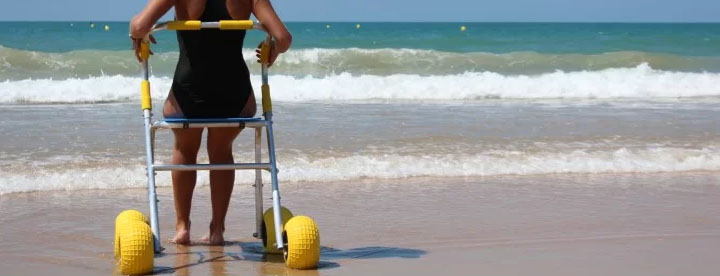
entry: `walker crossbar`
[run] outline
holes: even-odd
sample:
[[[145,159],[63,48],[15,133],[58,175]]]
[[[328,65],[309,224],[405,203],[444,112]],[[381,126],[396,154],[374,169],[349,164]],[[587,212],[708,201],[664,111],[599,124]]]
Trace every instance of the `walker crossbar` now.
[[[156,171],[185,171],[208,170],[248,170],[255,169],[270,170],[270,163],[234,163],[232,164],[205,164],[183,165],[159,164],[153,166]]]
[[[252,235],[259,238],[264,236],[262,226],[263,220],[262,183],[261,170],[269,171],[271,176],[276,248],[282,251],[284,247],[283,241],[280,197],[275,156],[274,139],[272,125],[272,108],[268,78],[269,55],[272,38],[268,35],[262,44],[260,61],[262,70],[262,96],[263,118],[223,118],[201,119],[169,118],[160,121],[152,122],[152,108],[149,79],[148,60],[150,55],[149,34],[143,40],[140,46],[140,55],[142,62],[141,102],[143,111],[145,132],[146,156],[146,165],[148,180],[148,196],[150,208],[150,223],[154,238],[154,249],[157,254],[163,250],[160,244],[160,237],[155,178],[155,171],[235,170],[256,170],[255,184],[256,216],[256,233]],[[157,129],[192,128],[204,128],[208,127],[246,127],[255,129],[255,163],[213,164],[154,164],[154,151],[155,133]],[[249,30],[253,29],[267,32],[261,23],[248,20],[223,20],[216,22],[184,21],[171,21],[158,24],[153,28],[152,32],[163,30],[181,30],[186,31],[206,29],[211,28],[225,30]],[[261,162],[261,146],[262,128],[266,128],[266,133],[269,162],[265,163]]]
[[[206,121],[186,122],[166,120],[154,122],[152,126],[153,129],[162,129],[185,128],[195,128],[218,127],[237,127],[241,128],[245,127],[250,128],[262,128],[267,125],[267,121],[260,118],[250,118],[254,120],[251,120],[234,122],[232,121],[220,121],[214,122],[210,121]]]

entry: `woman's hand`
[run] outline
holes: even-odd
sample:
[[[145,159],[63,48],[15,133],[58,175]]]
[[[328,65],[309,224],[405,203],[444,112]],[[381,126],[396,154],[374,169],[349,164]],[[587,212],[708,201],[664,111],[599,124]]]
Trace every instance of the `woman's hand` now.
[[[140,53],[142,39],[150,33],[153,26],[161,16],[167,12],[174,4],[175,0],[150,0],[143,10],[135,16],[133,18],[130,23],[130,29],[129,33],[132,41],[135,54],[138,61],[143,62]],[[154,37],[150,35],[149,38],[150,42],[156,43]],[[154,54],[151,51],[150,54]]]
[[[138,61],[141,62],[143,61],[141,55],[141,48],[142,38],[136,38],[131,35],[132,45],[135,55]],[[149,39],[153,44],[157,43],[155,39],[152,35],[149,35]],[[150,55],[151,55],[155,54],[151,51],[150,52],[149,51]]]
[[[268,32],[269,35],[273,38],[270,50],[269,65],[272,65],[276,60],[279,54],[284,53],[289,49],[292,43],[292,37],[283,23],[280,19],[269,1],[261,0],[253,0],[253,13],[255,16],[262,24]],[[258,57],[260,57],[260,52],[258,48],[256,51]]]
[[[270,51],[268,67],[272,66],[279,54],[275,46],[275,44],[273,40],[271,40],[270,47]],[[257,62],[261,64],[261,48],[264,42],[261,42],[258,46],[256,50],[256,57],[258,58]]]

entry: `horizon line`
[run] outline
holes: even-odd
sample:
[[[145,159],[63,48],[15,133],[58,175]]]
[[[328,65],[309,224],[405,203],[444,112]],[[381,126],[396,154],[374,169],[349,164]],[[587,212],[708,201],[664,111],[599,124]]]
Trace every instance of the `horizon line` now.
[[[326,21],[292,20],[287,20],[286,23],[348,23],[352,24],[359,23],[506,23],[553,24],[718,24],[720,21],[359,21],[349,21],[345,20],[341,21]],[[125,23],[129,23],[129,21],[117,20],[0,20],[0,22],[61,22],[65,23],[74,22],[102,22]],[[165,20],[159,20],[160,22]]]

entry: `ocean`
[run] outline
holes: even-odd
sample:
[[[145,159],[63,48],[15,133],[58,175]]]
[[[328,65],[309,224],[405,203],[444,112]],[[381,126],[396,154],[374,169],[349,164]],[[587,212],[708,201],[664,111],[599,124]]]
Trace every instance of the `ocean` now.
[[[271,69],[270,81],[274,104],[280,182],[313,183],[420,177],[446,177],[719,171],[720,162],[720,24],[428,23],[291,23],[287,24],[295,39],[292,47]],[[131,51],[125,22],[74,22],[0,22],[0,135],[0,194],[45,191],[145,187],[142,120],[139,99],[139,67]],[[158,33],[151,64],[151,81],[156,115],[170,87],[178,53],[174,32]],[[252,47],[264,38],[260,32],[249,32],[245,45],[238,45],[250,66],[255,90],[259,91],[259,73]],[[251,134],[243,133],[236,144],[236,160],[251,160]],[[158,161],[169,161],[172,138],[168,132],[159,134]],[[237,183],[252,183],[251,174],[238,173]],[[169,175],[159,174],[158,186],[170,186]],[[207,177],[199,177],[200,184],[207,184]]]

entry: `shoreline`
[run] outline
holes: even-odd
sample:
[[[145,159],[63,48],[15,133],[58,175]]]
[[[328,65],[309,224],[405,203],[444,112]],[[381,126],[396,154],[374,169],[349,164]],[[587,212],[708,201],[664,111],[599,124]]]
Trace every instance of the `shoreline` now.
[[[560,173],[526,174],[511,174],[456,176],[416,176],[389,178],[368,178],[364,177],[357,179],[322,181],[303,180],[299,181],[284,181],[280,178],[280,188],[282,193],[284,185],[291,185],[295,187],[310,185],[322,185],[325,183],[336,185],[355,183],[402,182],[407,182],[412,183],[439,179],[445,181],[454,182],[472,180],[477,180],[490,181],[508,178],[549,178],[572,179],[588,179],[610,177],[627,179],[639,177],[642,178],[650,176],[681,176],[685,175],[694,176],[702,175],[707,176],[717,176],[718,182],[710,185],[720,187],[720,172],[709,170],[691,170],[689,171],[659,172],[606,172],[590,173],[582,172]],[[9,197],[16,196],[39,194],[66,193],[79,192],[79,193],[90,192],[102,193],[116,191],[129,192],[146,191],[147,187],[141,187],[95,188],[63,189],[65,190],[37,190],[5,193],[0,195]],[[209,187],[209,183],[205,179],[201,179],[202,176],[208,176],[199,174],[196,188],[201,187]],[[254,178],[243,183],[238,183],[236,179],[235,187],[244,186],[248,186],[254,184]],[[171,193],[171,185],[156,186],[157,191],[164,190]],[[263,174],[264,186],[269,187],[267,175]],[[682,185],[675,185],[676,188],[682,188]],[[264,190],[265,194],[270,190]],[[160,178],[156,176],[156,181]],[[624,183],[623,186],[628,187]]]

